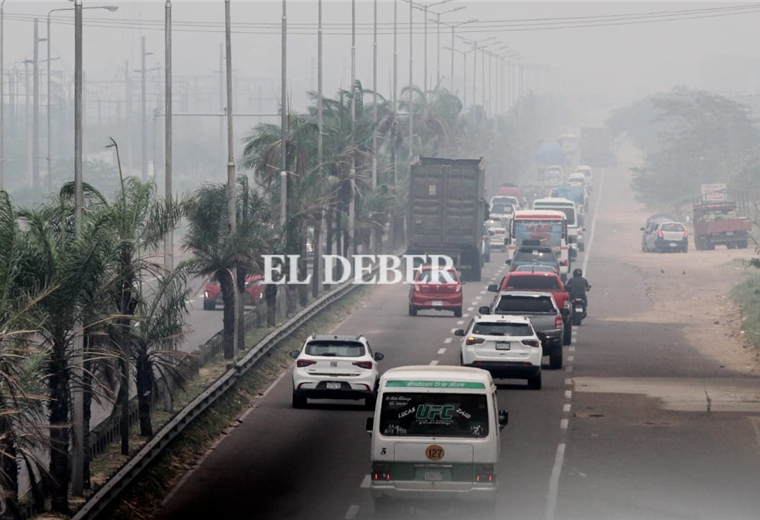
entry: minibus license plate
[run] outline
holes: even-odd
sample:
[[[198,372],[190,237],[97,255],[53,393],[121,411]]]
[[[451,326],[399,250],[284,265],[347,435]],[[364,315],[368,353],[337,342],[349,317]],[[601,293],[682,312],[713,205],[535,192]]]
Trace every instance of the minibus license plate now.
[[[496,345],[496,350],[510,350],[512,345],[508,342],[497,342]]]
[[[671,247],[677,247],[677,243],[673,242],[672,242],[668,245]]]
[[[441,306],[443,305],[443,301],[433,301],[432,304],[434,306]]]
[[[425,481],[432,481],[434,482],[443,481],[444,477],[443,478],[443,473],[439,471],[426,471],[425,474]]]
[[[341,383],[339,382],[327,382],[325,387],[329,390],[340,390],[341,388]]]

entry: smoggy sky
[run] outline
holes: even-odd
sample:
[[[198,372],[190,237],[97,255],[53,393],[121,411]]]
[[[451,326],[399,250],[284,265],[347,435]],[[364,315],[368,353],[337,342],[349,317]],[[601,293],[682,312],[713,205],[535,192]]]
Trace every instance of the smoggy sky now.
[[[544,69],[540,87],[563,93],[601,94],[623,100],[680,85],[742,92],[755,91],[757,64],[757,28],[760,24],[760,11],[733,16],[645,24],[544,30],[505,31],[505,24],[516,20],[610,15],[735,6],[741,3],[646,2],[542,2],[458,1],[431,8],[430,12],[466,6],[464,10],[444,15],[441,19],[451,22],[473,19],[492,23],[490,27],[472,25],[459,28],[461,36],[483,39],[494,36]],[[148,50],[156,53],[148,58],[148,68],[162,65],[164,0],[84,2],[84,6],[119,5],[117,13],[88,9],[85,14],[85,26],[85,66],[88,80],[117,78],[127,59],[138,69],[140,36],[146,36]],[[236,75],[261,78],[265,97],[279,98],[281,1],[232,0],[232,19],[236,32],[233,36],[233,68]],[[224,1],[174,0],[174,75],[211,75],[219,68],[219,46],[223,41]],[[295,106],[304,105],[303,91],[316,88],[316,43],[317,1],[288,1],[289,42],[288,80]],[[328,94],[350,81],[350,1],[324,1],[324,85]],[[29,15],[40,15],[40,37],[45,37],[45,22],[49,9],[73,7],[67,2],[7,1],[5,5],[5,69],[33,54],[33,23]],[[389,94],[393,45],[393,0],[378,1],[378,91]],[[371,88],[372,42],[372,0],[357,0],[357,77]],[[398,67],[400,88],[409,82],[409,4],[398,1]],[[54,23],[52,31],[53,56],[62,57],[53,67],[73,71],[73,25]],[[415,83],[423,83],[423,12],[415,10],[414,64]],[[436,24],[428,23],[428,78],[436,78]],[[442,85],[449,87],[450,51],[441,50]],[[455,90],[462,90],[462,56],[455,56]],[[53,13],[55,19],[73,21],[73,11]],[[450,29],[442,30],[442,46],[450,46]],[[122,27],[102,26],[104,20],[119,21]],[[457,39],[457,48],[465,50],[467,44]],[[45,44],[41,43],[40,57],[44,60]],[[473,68],[470,54],[468,75]],[[181,22],[196,22],[190,28]]]

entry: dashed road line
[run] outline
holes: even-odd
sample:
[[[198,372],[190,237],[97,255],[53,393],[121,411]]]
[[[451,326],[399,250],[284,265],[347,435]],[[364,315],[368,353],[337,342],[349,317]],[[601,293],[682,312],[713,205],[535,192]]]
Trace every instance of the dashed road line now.
[[[482,296],[476,296],[476,298],[474,299],[478,300],[482,299]]]
[[[452,338],[447,338],[444,340],[444,344],[448,344],[452,342]]]
[[[482,295],[485,295],[487,291],[480,291],[481,296]]]
[[[348,510],[345,516],[345,520],[355,520],[358,514],[360,507],[359,505],[351,505],[348,509]]]
[[[561,420],[560,427],[562,430],[566,430],[567,429],[569,424],[569,420],[565,418]]]
[[[360,488],[366,489],[370,487],[371,481],[371,477],[368,473],[364,478],[360,486]]]
[[[466,313],[464,314],[463,315],[464,318],[469,318],[470,316],[470,314]]]
[[[572,356],[568,356],[568,361],[570,362],[574,361],[574,356],[570,355]]]
[[[444,355],[447,349],[445,348],[440,348],[437,353],[439,355]]]
[[[571,410],[571,406],[573,406],[569,403],[567,403],[563,405],[563,413],[569,413]]]
[[[459,320],[455,323],[457,323],[457,325],[462,325],[464,324],[464,320]]]
[[[474,310],[474,307],[469,307],[468,306],[467,311],[471,311],[470,312]]]
[[[575,352],[575,348],[576,347],[572,346],[570,348],[569,346],[569,351],[571,352]]]
[[[566,378],[565,381],[565,385],[572,385],[573,383],[571,378]]]
[[[452,328],[451,330],[451,334],[454,334],[457,329],[458,328]]]
[[[566,399],[571,399],[572,397],[572,391],[570,390],[566,390],[564,393]]]
[[[565,367],[567,368],[565,369],[567,373],[569,373],[573,371],[573,367],[571,366],[567,366],[569,367]]]
[[[438,364],[438,360],[432,360],[430,363],[431,366],[434,366]]]
[[[554,464],[550,480],[548,504],[546,516],[547,520],[553,520],[555,516],[558,493],[558,486],[564,460],[565,444],[561,442],[558,446]]]

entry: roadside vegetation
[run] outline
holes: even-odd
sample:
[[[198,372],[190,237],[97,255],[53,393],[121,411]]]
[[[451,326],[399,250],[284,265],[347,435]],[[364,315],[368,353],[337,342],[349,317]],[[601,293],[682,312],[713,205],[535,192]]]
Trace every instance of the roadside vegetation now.
[[[208,183],[169,204],[155,183],[122,174],[118,146],[112,140],[108,147],[116,156],[117,169],[103,172],[85,187],[81,230],[75,227],[74,183],[65,183],[60,191],[34,207],[16,205],[7,192],[0,192],[0,432],[0,490],[6,503],[3,518],[21,519],[19,490],[20,468],[29,475],[31,491],[26,499],[35,502],[35,508],[65,515],[70,513],[74,398],[80,387],[85,405],[83,446],[88,447],[92,404],[101,403],[121,420],[120,457],[130,457],[136,446],[129,427],[130,383],[138,390],[139,437],[148,440],[165,417],[151,406],[158,387],[189,387],[191,356],[180,349],[187,329],[188,278],[197,274],[219,282],[226,304],[244,293],[247,275],[261,274],[264,254],[316,254],[368,251],[371,243],[393,250],[402,243],[411,145],[415,154],[461,158],[487,156],[496,182],[517,181],[531,169],[525,161],[545,129],[545,113],[556,106],[529,93],[519,99],[506,116],[487,117],[478,105],[465,113],[458,97],[442,89],[424,95],[418,88],[402,92],[396,112],[384,97],[378,96],[378,125],[374,125],[372,95],[359,83],[324,100],[323,160],[318,162],[317,100],[303,113],[289,113],[286,143],[281,142],[278,125],[259,124],[246,136],[236,189],[236,230],[229,229],[227,185]],[[182,249],[188,258],[167,269],[163,252],[164,235],[183,226]],[[243,310],[235,317],[233,305],[225,305],[223,348],[225,360],[234,360],[234,322],[244,320]],[[284,291],[290,313],[320,294],[322,287],[317,283]],[[288,210],[284,226],[280,226],[280,155],[283,145],[287,153]],[[85,489],[93,489],[90,450],[85,449]],[[414,143],[408,141],[408,118],[400,113],[415,113]],[[349,205],[355,204],[354,241],[350,241]],[[355,104],[356,129],[351,139],[351,104]],[[373,155],[377,165],[376,188],[372,182]],[[307,265],[302,261],[298,269],[303,275]],[[241,325],[238,342],[245,344]],[[271,311],[276,300],[266,299]]]

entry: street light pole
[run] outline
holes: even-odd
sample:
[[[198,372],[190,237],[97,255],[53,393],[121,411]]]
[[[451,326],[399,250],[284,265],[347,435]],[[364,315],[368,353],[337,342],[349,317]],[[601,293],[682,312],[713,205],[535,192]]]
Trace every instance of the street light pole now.
[[[171,0],[166,0],[165,9],[165,180],[165,196],[167,208],[171,214],[173,210],[172,205],[173,201],[172,174],[173,145],[172,130],[173,101],[172,96],[173,92],[172,57],[172,7]],[[173,271],[173,227],[169,225],[164,243],[164,267],[167,273]]]
[[[146,39],[144,35],[141,39],[141,152],[142,156],[141,163],[142,182],[146,182],[148,178],[148,164],[147,121],[146,79],[146,50]]]
[[[349,178],[349,189],[348,254],[349,258],[353,258],[355,227],[355,195],[354,190],[356,170],[355,153],[354,147],[355,143],[356,115],[356,91],[355,89],[356,77],[356,9],[355,0],[352,0],[352,30],[351,53],[351,82],[350,87],[351,103],[350,107],[351,113],[351,134],[350,139],[351,161],[351,166]]]
[[[409,115],[409,154],[413,161],[414,153],[413,149],[414,123],[413,96],[413,3],[409,0],[409,16],[410,36],[409,40],[410,44],[409,73],[409,91],[408,95],[409,101],[409,105],[408,109]]]
[[[283,233],[283,240],[287,241],[287,235],[285,232],[285,227],[287,219],[287,186],[288,182],[286,149],[287,147],[287,99],[286,101],[287,92],[287,0],[282,0],[282,24],[281,35],[282,39],[281,48],[282,55],[281,62],[281,137],[280,141],[281,153],[280,175],[281,177],[280,214],[280,222]]]
[[[0,3],[0,190],[5,189],[5,177],[4,173],[5,151],[4,103],[4,52],[4,5],[7,0],[1,0]]]
[[[374,10],[373,25],[373,146],[372,169],[372,180],[371,185],[373,192],[377,186],[377,174],[378,164],[377,149],[378,145],[377,136],[378,114],[377,99],[377,48],[378,43],[377,38],[377,0],[374,0],[373,5]]]
[[[33,61],[33,128],[32,151],[32,183],[35,188],[39,187],[39,97],[40,93],[39,76],[39,42],[41,41],[39,37],[39,18],[34,18],[34,38]]]
[[[433,13],[437,16],[435,20],[429,20],[437,24],[437,41],[436,64],[436,71],[437,75],[436,86],[440,86],[441,81],[440,66],[441,34],[441,25],[444,25],[448,27],[452,27],[452,31],[453,33],[453,28],[451,24],[441,23],[441,16],[466,9],[465,5],[451,9]],[[451,92],[453,92],[453,81],[451,84]],[[462,22],[466,24],[470,22]],[[453,77],[453,69],[452,71],[452,79]],[[453,57],[452,59],[452,65],[453,63]]]

